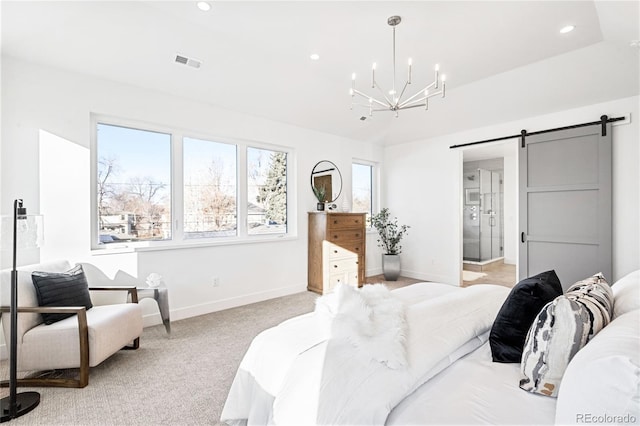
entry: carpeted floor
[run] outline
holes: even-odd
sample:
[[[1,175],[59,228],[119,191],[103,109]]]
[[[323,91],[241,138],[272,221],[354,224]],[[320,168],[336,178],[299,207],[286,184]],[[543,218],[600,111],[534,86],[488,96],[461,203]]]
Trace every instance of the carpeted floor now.
[[[172,334],[168,338],[162,325],[145,328],[141,340],[141,347],[136,351],[121,351],[90,371],[89,386],[81,389],[47,388],[19,388],[19,391],[36,390],[41,393],[41,403],[33,412],[11,421],[12,425],[209,425],[217,423],[230,386],[241,359],[254,336],[263,330],[294,316],[312,311],[317,295],[305,292],[289,296],[179,321],[172,323]],[[2,379],[8,378],[8,361],[2,361]],[[3,397],[9,393],[4,387],[1,392]]]
[[[121,351],[91,370],[88,386],[82,389],[48,388],[18,388],[19,391],[35,390],[41,393],[41,403],[31,413],[11,421],[12,425],[210,425],[217,424],[230,386],[238,366],[251,341],[259,332],[294,316],[312,311],[317,294],[304,292],[293,295],[183,320],[172,323],[172,335],[168,337],[162,325],[145,328],[138,351]],[[397,288],[417,281],[409,278],[390,283],[389,288]],[[0,362],[0,374],[3,379],[8,379],[8,361]],[[382,282],[380,277],[370,277],[367,282]],[[8,395],[8,388],[1,388],[0,397]]]

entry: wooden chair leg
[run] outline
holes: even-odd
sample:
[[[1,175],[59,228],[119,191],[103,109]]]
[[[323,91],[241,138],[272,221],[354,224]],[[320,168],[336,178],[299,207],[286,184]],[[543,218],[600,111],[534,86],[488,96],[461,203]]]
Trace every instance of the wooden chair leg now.
[[[127,350],[134,350],[138,349],[140,345],[139,342],[139,337],[135,339],[134,339],[131,345],[128,345],[122,348],[122,349]]]
[[[78,379],[60,378],[27,378],[17,379],[17,386],[26,387],[58,387],[83,388],[88,385],[89,371],[89,355],[88,328],[86,316],[86,310],[83,308],[77,311],[79,346],[80,369]],[[0,387],[9,387],[9,380],[0,382]],[[62,309],[64,308],[49,308],[51,310]],[[29,309],[22,308],[21,310]]]

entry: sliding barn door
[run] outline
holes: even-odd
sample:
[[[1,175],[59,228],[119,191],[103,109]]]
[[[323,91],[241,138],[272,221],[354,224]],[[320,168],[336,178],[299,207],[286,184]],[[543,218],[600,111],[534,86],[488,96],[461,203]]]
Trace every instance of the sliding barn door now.
[[[602,127],[597,125],[525,137],[524,148],[520,140],[519,159],[519,220],[520,228],[519,273],[520,279],[551,269],[555,270],[565,290],[575,282],[601,271],[611,283],[612,275],[611,125],[607,124],[606,136],[602,136]]]

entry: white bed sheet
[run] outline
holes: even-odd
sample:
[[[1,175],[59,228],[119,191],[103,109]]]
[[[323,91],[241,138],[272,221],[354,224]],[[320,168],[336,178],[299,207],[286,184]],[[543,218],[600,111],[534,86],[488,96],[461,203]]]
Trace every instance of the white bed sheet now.
[[[467,425],[478,424],[507,425],[526,424],[537,425],[554,424],[556,403],[556,399],[529,393],[519,388],[520,372],[520,364],[505,364],[492,362],[489,342],[485,342],[480,348],[459,360],[423,385],[394,408],[387,418],[386,425],[437,425],[450,424]]]
[[[407,338],[407,354],[411,368],[400,370],[392,370],[366,359],[359,359],[366,355],[352,349],[348,345],[330,340],[316,315],[308,314],[287,321],[258,335],[245,355],[229,393],[221,418],[227,424],[383,424],[391,409],[408,394],[434,375],[464,355],[476,349],[486,341],[492,320],[509,291],[501,286],[478,286],[468,289],[462,289],[444,284],[429,283],[412,285],[393,292],[405,305],[409,334]],[[333,347],[332,355],[326,356],[328,347]],[[352,373],[345,375],[341,373],[346,367]],[[318,372],[315,382],[310,372]],[[351,396],[345,400],[343,392]],[[312,396],[322,390],[322,395]],[[305,401],[313,404],[307,408]]]

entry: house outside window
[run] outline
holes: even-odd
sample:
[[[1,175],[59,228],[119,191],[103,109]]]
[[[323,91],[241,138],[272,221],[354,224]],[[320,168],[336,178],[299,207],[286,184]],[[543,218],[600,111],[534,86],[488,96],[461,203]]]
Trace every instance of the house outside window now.
[[[153,247],[197,243],[253,242],[273,236],[281,237],[290,234],[291,228],[288,220],[292,194],[288,187],[292,150],[238,140],[219,140],[215,138],[186,136],[183,131],[133,123],[123,120],[93,116],[92,121],[95,129],[92,152],[93,205],[92,248],[122,245]]]
[[[282,234],[287,232],[287,153],[278,151],[248,147],[247,152],[247,176],[248,182],[247,201],[248,209],[247,222],[249,235],[266,234]]]
[[[237,149],[235,145],[185,137],[183,141],[184,199],[184,237],[188,239],[237,235]]]
[[[352,162],[352,211],[358,213],[367,213],[367,224],[372,214],[374,199],[374,174],[375,166],[371,164],[367,164],[358,162]]]
[[[103,244],[122,241],[154,241],[171,239],[172,235],[171,162],[171,135],[162,133],[99,123],[97,127],[97,211],[99,242]]]

